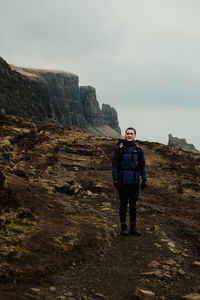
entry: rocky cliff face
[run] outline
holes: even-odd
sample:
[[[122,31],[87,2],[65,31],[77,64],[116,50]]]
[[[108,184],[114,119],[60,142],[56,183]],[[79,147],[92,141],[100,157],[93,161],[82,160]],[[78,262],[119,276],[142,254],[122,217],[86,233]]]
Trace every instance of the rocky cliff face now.
[[[115,114],[104,113],[105,108],[100,109],[96,96],[96,89],[90,86],[79,87],[79,79],[77,75],[71,73],[60,71],[24,68],[8,65],[1,57],[0,62],[0,110],[4,113],[43,121],[50,120],[65,126],[69,126],[78,127],[90,132],[94,129],[97,134],[104,135],[109,135],[108,126],[110,129],[110,135],[117,135],[121,133],[118,123],[117,111]],[[107,105],[107,110],[113,111],[114,109]],[[111,115],[116,116],[111,119],[109,119]],[[106,124],[106,133],[103,131]]]
[[[105,104],[103,104],[102,107],[102,114],[103,120],[105,123],[106,124],[112,128],[116,131],[120,133],[121,133],[121,130],[119,126],[118,117],[117,112],[114,107],[110,107],[109,105]]]
[[[101,110],[98,102],[96,98],[96,89],[90,86],[83,86],[81,87],[80,88],[80,92],[81,100],[83,108],[83,112],[86,119],[91,125],[99,126],[103,124],[103,120],[101,114]]]
[[[173,146],[171,147],[179,148],[190,151],[197,153],[199,152],[195,147],[193,144],[188,144],[186,140],[187,139],[174,137],[173,138],[172,134],[169,134],[168,137],[169,137],[168,146]]]
[[[36,76],[21,74],[12,69],[0,56],[0,110],[4,113],[33,119],[34,120],[45,120],[53,118],[53,112],[50,99],[48,95],[46,82],[40,78]]]

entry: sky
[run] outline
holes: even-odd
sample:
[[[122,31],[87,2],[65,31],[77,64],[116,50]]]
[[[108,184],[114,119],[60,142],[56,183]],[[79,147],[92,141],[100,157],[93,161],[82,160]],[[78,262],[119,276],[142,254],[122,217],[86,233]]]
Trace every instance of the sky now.
[[[80,85],[90,85],[96,88],[97,98],[100,104],[105,103],[115,107],[118,113],[119,123],[123,133],[127,127],[132,126],[137,129],[137,138],[167,144],[169,133],[180,138],[186,138],[187,142],[192,143],[200,150],[200,140],[199,135],[200,123],[199,119],[200,113],[200,70],[199,66],[200,58],[200,20],[199,16],[200,6],[200,0],[33,0],[0,0],[0,34],[1,38],[0,49],[0,54],[8,63],[26,67],[64,70],[78,75]]]

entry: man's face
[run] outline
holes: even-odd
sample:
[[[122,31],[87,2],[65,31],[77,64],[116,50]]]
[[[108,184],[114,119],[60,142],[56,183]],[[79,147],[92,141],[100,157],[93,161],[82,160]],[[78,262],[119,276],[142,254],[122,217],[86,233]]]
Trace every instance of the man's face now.
[[[134,130],[127,130],[125,133],[125,139],[128,141],[133,141],[135,139],[135,135]]]

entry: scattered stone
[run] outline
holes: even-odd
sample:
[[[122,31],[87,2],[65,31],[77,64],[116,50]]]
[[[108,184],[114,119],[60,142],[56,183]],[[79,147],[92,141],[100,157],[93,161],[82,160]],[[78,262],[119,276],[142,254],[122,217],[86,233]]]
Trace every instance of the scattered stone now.
[[[167,271],[170,271],[170,266],[166,265],[162,265],[162,268]]]
[[[183,276],[186,274],[182,269],[178,269],[178,273]]]
[[[87,194],[88,196],[92,196],[93,193],[89,190],[87,190]]]
[[[186,258],[190,256],[190,255],[185,253],[184,251],[182,254],[182,256]]]
[[[101,298],[105,299],[105,296],[104,295],[100,293],[96,293],[95,296]]]
[[[62,300],[66,300],[66,297],[61,295],[62,296],[58,296],[57,299]]]
[[[139,299],[140,300],[154,300],[155,298],[155,294],[154,292],[141,289],[137,288],[134,294],[135,297],[136,295]]]
[[[103,211],[107,211],[111,209],[108,207],[104,207],[99,210]]]
[[[172,259],[167,259],[169,260],[164,260],[162,263],[166,265],[173,266],[177,266],[177,265],[176,261]]]
[[[163,279],[166,281],[170,281],[172,278],[168,273],[164,273],[163,275]]]
[[[151,262],[146,266],[149,268],[158,268],[160,265],[161,264],[156,261],[153,261]]]
[[[101,206],[111,207],[111,203],[109,202],[103,202],[102,201]]]
[[[164,243],[168,243],[170,241],[168,240],[169,239],[163,238],[159,240]]]
[[[169,247],[175,248],[175,246],[174,242],[168,242]]]
[[[36,293],[40,293],[40,289],[38,288],[31,288],[32,291]]]
[[[141,275],[148,276],[155,276],[159,278],[163,278],[163,276],[164,272],[161,270],[157,270],[159,269],[149,272],[145,272],[141,273]]]
[[[186,295],[182,297],[183,299],[194,300],[200,300],[200,294],[198,293],[193,293]]]
[[[154,225],[153,228],[153,229],[155,232],[159,232],[160,230],[160,229],[158,225]]]
[[[66,296],[73,296],[73,293],[71,292],[67,292],[63,294]]]
[[[146,208],[142,207],[139,208],[140,213],[142,213],[148,211]]]
[[[160,244],[156,243],[154,243],[155,246],[159,248],[163,248],[162,247]]]
[[[117,224],[113,224],[113,228],[118,228],[118,225]]]
[[[49,287],[49,289],[51,292],[55,292],[56,290],[57,289],[53,286]]]
[[[103,191],[101,194],[101,197],[106,198],[107,196]]]
[[[193,266],[198,267],[200,267],[200,261],[194,261],[193,264]]]

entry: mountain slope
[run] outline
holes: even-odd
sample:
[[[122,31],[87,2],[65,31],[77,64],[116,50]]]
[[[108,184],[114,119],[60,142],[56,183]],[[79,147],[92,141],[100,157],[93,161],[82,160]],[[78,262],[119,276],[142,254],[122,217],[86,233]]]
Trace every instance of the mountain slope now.
[[[79,298],[98,299],[102,298],[115,300],[132,299],[137,288],[153,291],[157,296],[167,299],[180,299],[184,295],[194,292],[199,293],[199,269],[193,265],[194,261],[199,261],[200,239],[199,181],[200,173],[200,155],[155,143],[137,141],[145,151],[149,176],[148,187],[140,196],[138,203],[138,228],[142,233],[142,237],[119,237],[118,212],[119,200],[111,179],[111,157],[117,140],[88,134],[81,130],[1,115],[0,120],[1,129],[0,134],[0,186],[1,223],[0,240],[1,270],[0,274],[1,286],[1,299],[75,299]],[[151,264],[156,260],[157,264]]]

